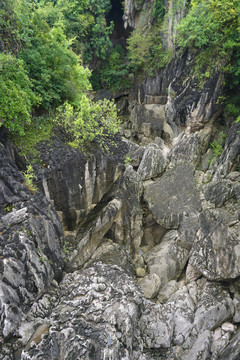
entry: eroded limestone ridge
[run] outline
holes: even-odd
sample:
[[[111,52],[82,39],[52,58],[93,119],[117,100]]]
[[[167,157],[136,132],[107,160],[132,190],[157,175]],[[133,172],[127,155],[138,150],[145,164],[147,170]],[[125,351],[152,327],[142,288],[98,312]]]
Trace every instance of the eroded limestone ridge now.
[[[58,138],[52,143],[39,148],[44,167],[36,167],[38,191],[32,194],[24,184],[24,178],[20,170],[19,158],[15,157],[10,143],[0,143],[0,322],[0,360],[32,359],[51,360],[150,360],[155,359],[182,360],[238,360],[240,352],[240,215],[239,211],[240,199],[240,126],[222,114],[218,99],[222,92],[222,79],[219,72],[207,79],[200,88],[191,76],[192,54],[186,52],[173,59],[166,68],[136,84],[124,102],[129,104],[129,115],[122,126],[122,138],[118,137],[109,154],[95,148],[88,156],[79,150],[70,148]],[[139,13],[153,2],[144,1],[126,1],[125,20],[131,28],[136,26]],[[174,19],[169,19],[166,46],[173,46],[174,21],[179,21],[180,12]],[[215,151],[211,144],[218,144],[221,153]]]

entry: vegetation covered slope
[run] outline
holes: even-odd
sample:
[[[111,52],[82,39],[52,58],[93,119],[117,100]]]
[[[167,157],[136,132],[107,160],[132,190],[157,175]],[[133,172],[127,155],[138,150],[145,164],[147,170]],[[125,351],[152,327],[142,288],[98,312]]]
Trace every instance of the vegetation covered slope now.
[[[50,0],[3,0],[0,5],[0,123],[11,131],[22,147],[30,147],[38,140],[47,138],[54,123],[61,124],[70,132],[72,145],[90,141],[95,138],[100,140],[109,133],[114,134],[118,128],[116,110],[113,104],[108,101],[96,104],[91,100],[90,89],[108,88],[115,90],[131,87],[132,80],[137,76],[153,75],[158,69],[167,65],[174,54],[164,47],[163,37],[168,17],[173,16],[179,6],[183,6],[182,0],[174,0],[171,9],[165,8],[163,0],[154,0],[147,22],[144,19],[144,10],[140,14],[138,27],[130,32],[126,48],[120,44],[113,45],[110,39],[114,26],[113,22],[106,19],[111,7],[111,0]],[[230,114],[237,118],[239,114],[240,64],[240,4],[238,0],[191,0],[187,5],[186,15],[177,28],[176,47],[177,55],[188,48],[194,55],[195,61],[192,74],[200,83],[217,71],[224,73],[225,83],[225,95],[223,99]],[[94,70],[92,75],[88,67]]]
[[[94,56],[105,57],[107,48],[110,46],[109,33],[113,27],[106,24],[105,15],[110,6],[110,1],[64,1],[54,2],[27,0],[6,0],[0,4],[0,34],[1,38],[0,47],[0,118],[1,124],[8,128],[16,137],[35,137],[36,133],[42,133],[41,137],[50,131],[52,119],[63,125],[67,123],[67,128],[71,133],[73,142],[89,140],[107,133],[115,133],[117,129],[117,120],[115,106],[109,101],[96,104],[88,97],[91,89],[90,77],[91,73],[82,63],[81,56],[90,58]]]

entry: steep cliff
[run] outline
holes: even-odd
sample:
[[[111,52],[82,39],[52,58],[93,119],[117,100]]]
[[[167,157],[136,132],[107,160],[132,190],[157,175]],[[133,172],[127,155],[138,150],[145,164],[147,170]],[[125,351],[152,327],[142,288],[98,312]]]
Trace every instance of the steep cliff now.
[[[175,26],[186,13],[185,0],[172,12],[175,2],[165,1],[165,31],[162,35],[165,48],[174,51],[168,66],[136,82],[128,97],[130,115],[124,126],[123,132],[128,138],[117,137],[108,154],[95,147],[88,156],[77,149],[71,149],[58,137],[50,144],[41,146],[39,150],[45,167],[35,167],[39,192],[31,194],[24,184],[24,179],[15,162],[8,143],[1,144],[1,182],[0,259],[1,359],[36,359],[143,360],[158,359],[181,360],[238,359],[240,352],[240,215],[239,211],[240,199],[240,126],[225,115],[218,101],[223,89],[223,75],[217,70],[200,87],[191,73],[195,55],[190,51],[175,53]],[[154,1],[125,0],[124,27],[137,28],[142,20],[151,24]]]

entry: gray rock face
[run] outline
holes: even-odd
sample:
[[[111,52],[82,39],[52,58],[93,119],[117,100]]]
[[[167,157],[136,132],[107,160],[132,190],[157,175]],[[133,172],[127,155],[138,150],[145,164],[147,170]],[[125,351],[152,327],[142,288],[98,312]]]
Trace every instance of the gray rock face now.
[[[240,134],[239,132],[240,128],[240,124],[238,123],[234,123],[227,135],[227,137],[223,151],[216,165],[216,170],[214,176],[214,180],[218,180],[222,178],[228,174],[232,171],[236,170],[237,164],[239,163],[238,159],[240,152]]]
[[[169,231],[164,237],[160,244],[156,246],[150,250],[144,255],[144,259],[147,265],[150,274],[147,279],[149,283],[150,280],[149,276],[157,275],[159,279],[158,288],[154,286],[155,292],[151,292],[151,296],[146,296],[150,298],[155,296],[157,291],[170,281],[173,280],[178,279],[188,259],[189,254],[189,250],[182,247],[179,243],[179,237],[177,231]],[[145,277],[140,282],[140,286],[146,282]]]
[[[43,359],[63,359],[74,360],[78,358],[102,360],[100,359],[147,359],[140,349],[153,347],[157,348],[169,346],[171,335],[171,319],[166,322],[167,315],[161,315],[160,308],[152,304],[152,315],[148,317],[149,309],[148,305],[144,300],[134,281],[116,266],[103,265],[99,263],[81,272],[77,271],[64,277],[59,290],[59,303],[52,312],[47,331],[38,344],[32,343],[31,347],[21,352],[21,360],[42,358]],[[157,316],[162,322],[158,324],[154,331],[149,331],[153,325],[152,316]]]
[[[11,335],[16,332],[20,324],[31,305],[49,286],[55,276],[58,280],[61,275],[63,264],[63,256],[61,251],[61,247],[63,243],[63,236],[62,227],[56,212],[54,208],[48,200],[38,192],[32,196],[23,183],[24,178],[17,168],[14,163],[9,160],[9,156],[3,148],[0,148],[0,163],[2,164],[0,177],[2,184],[2,191],[0,196],[3,207],[0,214],[0,314],[0,336],[6,337]]]
[[[144,105],[135,105],[131,113],[130,117],[130,121],[132,124],[132,129],[136,135],[140,138],[140,134],[148,138],[153,139],[156,137],[161,137],[164,126],[165,118],[164,105],[150,104]]]
[[[139,166],[137,172],[143,180],[147,180],[153,178],[162,174],[165,169],[166,163],[166,159],[161,150],[157,145],[151,144],[150,145],[149,144],[144,152],[143,157]]]
[[[122,204],[118,199],[112,199],[101,212],[99,216],[95,217],[93,221],[87,224],[87,226],[80,229],[80,230],[76,237],[77,247],[73,252],[70,257],[67,267],[73,270],[77,269],[84,265],[85,262],[90,259],[93,254],[100,244],[104,236],[108,231],[111,227],[114,221],[120,212]]]
[[[205,127],[204,129],[195,133],[189,135],[184,132],[180,135],[178,140],[175,146],[171,150],[168,157],[170,161],[170,167],[174,167],[176,164],[184,162],[193,164],[196,166],[198,163],[202,154],[206,151],[210,139],[211,133],[211,127]]]
[[[194,213],[196,217],[201,208],[199,196],[195,185],[194,170],[192,166],[187,164],[179,164],[174,168],[165,172],[159,180],[151,184],[147,185],[144,194],[144,198],[147,203],[149,208],[157,222],[157,223],[166,228],[173,229],[177,229],[185,214]]]
[[[233,316],[234,312],[234,307],[233,302],[229,294],[225,291],[220,284],[216,283],[211,283],[207,282],[199,298],[197,307],[194,319],[194,328],[197,333],[200,333],[206,330],[213,330],[215,329]]]
[[[118,160],[123,158],[128,151],[127,143],[121,142],[119,148],[113,146],[113,155],[105,154],[101,151],[97,151],[88,158],[80,151],[76,149],[70,149],[58,140],[55,145],[55,150],[47,152],[46,149],[41,155],[48,168],[42,170],[42,189],[48,198],[53,201],[56,209],[62,217],[62,222],[66,229],[71,230],[76,229],[80,219],[88,214],[96,204],[100,202],[103,197],[110,189],[123,172],[124,166]]]
[[[201,359],[202,360],[206,360],[209,358],[210,352],[211,346],[210,348],[211,342],[211,333],[209,330],[205,330],[194,343],[192,348],[188,353],[185,358],[185,360],[197,360]]]
[[[197,234],[196,240],[193,246],[189,262],[196,269],[206,277],[211,280],[219,280],[234,279],[240,275],[240,270],[239,266],[240,262],[240,252],[239,229],[237,224],[230,227],[228,226],[231,220],[224,212],[220,212],[216,210],[205,210],[200,216],[200,228]]]

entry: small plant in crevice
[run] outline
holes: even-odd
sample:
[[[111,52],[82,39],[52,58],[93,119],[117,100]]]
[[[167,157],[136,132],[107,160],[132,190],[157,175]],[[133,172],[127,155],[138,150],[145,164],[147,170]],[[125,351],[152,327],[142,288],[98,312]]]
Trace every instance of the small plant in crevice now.
[[[211,144],[210,142],[210,146],[212,149],[212,155],[208,161],[208,165],[210,165],[210,164],[214,158],[218,159],[221,155],[223,151],[223,143],[226,138],[226,134],[222,132],[221,132],[218,137],[216,141],[215,139]],[[212,164],[214,165],[214,164],[216,161]]]
[[[124,165],[127,166],[131,164],[132,160],[129,155],[130,154],[126,154],[124,160]]]
[[[70,244],[68,240],[65,240],[64,243],[63,247],[63,251],[66,257],[68,255],[70,251],[69,248]]]
[[[9,213],[10,212],[13,210],[14,206],[13,204],[9,204],[5,207],[5,211]]]
[[[34,174],[33,168],[31,164],[27,166],[27,170],[23,173],[25,181],[24,182],[26,186],[32,194],[36,191],[37,191],[37,188],[35,184],[34,183],[35,178],[36,180],[36,176]]]

